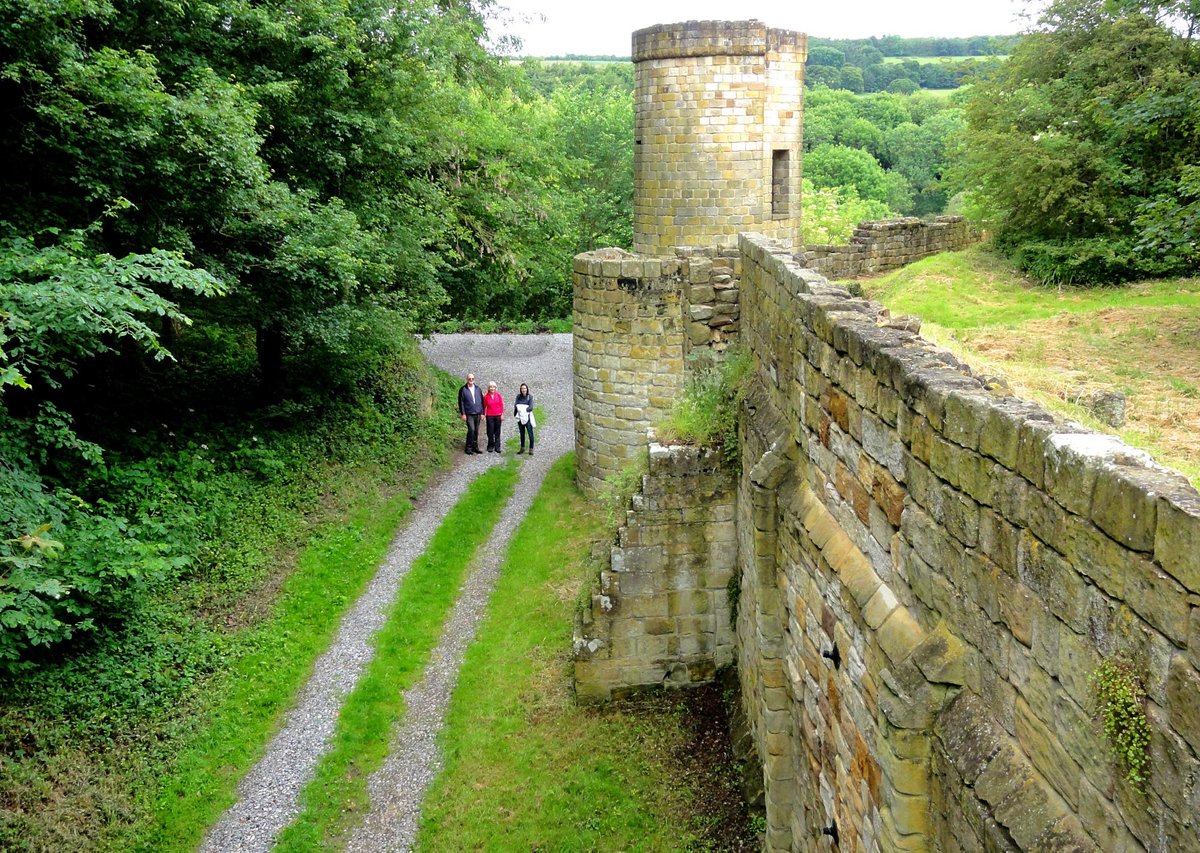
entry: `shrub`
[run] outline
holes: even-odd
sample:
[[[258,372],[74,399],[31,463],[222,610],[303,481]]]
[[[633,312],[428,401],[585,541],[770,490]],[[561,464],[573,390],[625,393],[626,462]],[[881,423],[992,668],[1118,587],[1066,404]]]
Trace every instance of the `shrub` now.
[[[748,378],[753,366],[752,357],[742,349],[730,349],[715,363],[694,367],[687,385],[677,404],[659,427],[659,436],[664,441],[721,447],[725,459],[730,462],[736,460],[738,410],[745,393]]]
[[[1115,284],[1139,278],[1160,276],[1185,272],[1177,258],[1151,257],[1136,250],[1131,240],[1126,238],[1098,238],[1051,241],[1029,241],[1013,244],[999,243],[1000,247],[1024,273],[1044,284],[1058,286],[1091,286]]]

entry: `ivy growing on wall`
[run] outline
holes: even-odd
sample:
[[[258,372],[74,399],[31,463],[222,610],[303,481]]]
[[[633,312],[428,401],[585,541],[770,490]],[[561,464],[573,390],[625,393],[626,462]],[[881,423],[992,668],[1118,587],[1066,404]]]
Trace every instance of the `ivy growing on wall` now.
[[[1129,661],[1119,658],[1102,661],[1090,677],[1096,704],[1096,712],[1102,723],[1104,732],[1114,757],[1125,772],[1125,779],[1140,790],[1148,778],[1150,731],[1145,709],[1145,691],[1133,666]]]

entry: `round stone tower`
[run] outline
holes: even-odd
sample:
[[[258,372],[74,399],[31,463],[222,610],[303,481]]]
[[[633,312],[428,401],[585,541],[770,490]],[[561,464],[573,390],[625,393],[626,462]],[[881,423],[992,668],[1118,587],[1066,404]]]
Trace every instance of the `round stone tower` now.
[[[634,250],[641,254],[672,257],[676,246],[733,248],[739,232],[754,231],[799,244],[803,80],[808,38],[802,33],[770,28],[754,20],[739,22],[694,21],[656,26],[634,32],[632,54],[635,67],[635,141]]]

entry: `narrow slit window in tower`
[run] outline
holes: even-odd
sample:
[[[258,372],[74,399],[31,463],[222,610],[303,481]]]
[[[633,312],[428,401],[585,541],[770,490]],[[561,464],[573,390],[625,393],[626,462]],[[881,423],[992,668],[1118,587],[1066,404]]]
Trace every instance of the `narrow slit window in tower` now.
[[[772,151],[771,200],[771,212],[772,216],[780,217],[787,216],[789,212],[790,166],[790,150],[784,149]]]

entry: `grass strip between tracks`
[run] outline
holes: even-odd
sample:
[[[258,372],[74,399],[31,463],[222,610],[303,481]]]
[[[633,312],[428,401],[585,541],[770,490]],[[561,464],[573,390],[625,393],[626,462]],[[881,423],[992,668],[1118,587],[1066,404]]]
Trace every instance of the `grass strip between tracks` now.
[[[568,454],[553,465],[538,496],[515,535],[479,633],[467,653],[440,738],[446,767],[424,798],[417,851],[508,850],[679,850],[700,846],[704,816],[697,814],[696,780],[678,770],[677,756],[688,748],[678,699],[667,696],[644,711],[630,711],[619,703],[599,708],[580,708],[574,701],[570,655],[573,612],[600,558],[592,553],[605,542],[603,511],[581,495],[574,482],[574,454]]]
[[[384,626],[374,638],[375,656],[342,707],[330,751],[320,760],[315,775],[301,794],[302,814],[280,835],[276,851],[321,850],[332,846],[356,815],[362,814],[368,805],[367,779],[381,765],[389,751],[392,728],[406,711],[402,693],[419,680],[441,635],[445,619],[456,600],[468,568],[479,547],[487,541],[520,476],[518,460],[512,458],[480,475],[442,522],[424,554],[416,560],[403,581]]]

